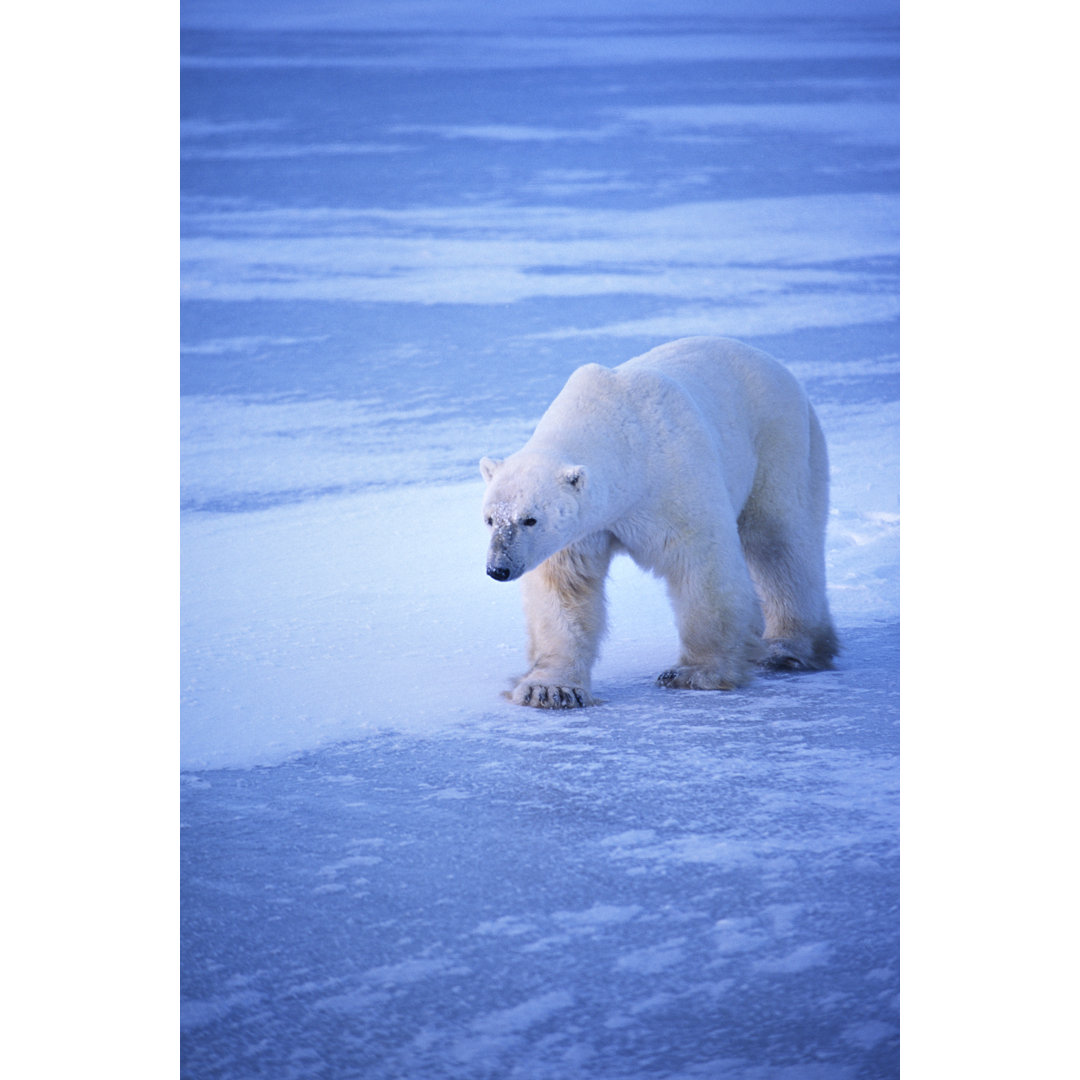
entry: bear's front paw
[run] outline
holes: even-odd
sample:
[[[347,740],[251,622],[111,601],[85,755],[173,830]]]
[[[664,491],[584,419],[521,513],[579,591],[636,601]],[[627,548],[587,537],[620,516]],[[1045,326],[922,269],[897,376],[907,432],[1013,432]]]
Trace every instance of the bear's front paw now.
[[[524,681],[515,688],[511,698],[516,704],[538,708],[561,709],[581,708],[594,704],[594,700],[586,688],[569,685],[553,685]]]
[[[680,666],[664,671],[658,676],[657,684],[662,687],[676,689],[715,690],[733,690],[741,683],[738,679],[717,670],[694,666]]]
[[[809,670],[809,665],[791,651],[781,646],[773,645],[768,653],[760,662],[762,667],[767,670],[776,671],[804,671]]]
[[[765,669],[777,671],[795,671],[804,672],[832,668],[832,659],[837,650],[835,633],[829,628],[815,640],[806,635],[791,639],[773,639],[766,642],[767,652],[761,663]]]

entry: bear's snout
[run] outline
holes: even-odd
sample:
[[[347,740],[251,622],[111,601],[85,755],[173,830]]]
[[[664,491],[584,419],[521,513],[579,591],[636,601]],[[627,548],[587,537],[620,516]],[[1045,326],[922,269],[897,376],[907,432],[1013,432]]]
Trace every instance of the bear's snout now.
[[[492,579],[502,582],[516,579],[523,571],[518,565],[518,560],[513,551],[517,537],[515,527],[511,524],[501,524],[493,533],[487,556],[486,572]]]

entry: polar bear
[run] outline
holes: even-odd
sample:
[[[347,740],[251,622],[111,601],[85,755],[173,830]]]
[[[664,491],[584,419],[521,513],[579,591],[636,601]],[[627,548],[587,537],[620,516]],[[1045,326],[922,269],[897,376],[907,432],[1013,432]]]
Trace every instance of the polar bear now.
[[[487,485],[482,514],[491,534],[486,573],[498,582],[521,578],[531,667],[509,696],[520,705],[568,709],[593,704],[590,675],[606,625],[604,583],[613,554],[623,552],[666,582],[680,638],[681,654],[676,664],[659,675],[658,683],[667,688],[732,689],[747,683],[757,663],[776,668],[827,669],[839,647],[826,600],[824,543],[828,503],[828,466],[824,434],[804,391],[788,370],[764,352],[727,338],[685,338],[666,344],[610,369],[592,363],[575,370],[522,449],[502,461],[484,458],[479,465]]]

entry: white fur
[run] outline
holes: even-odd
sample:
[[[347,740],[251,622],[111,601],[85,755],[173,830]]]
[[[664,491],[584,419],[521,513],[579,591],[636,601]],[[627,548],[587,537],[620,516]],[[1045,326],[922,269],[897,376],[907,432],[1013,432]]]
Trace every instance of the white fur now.
[[[516,703],[544,707],[591,705],[591,672],[605,627],[604,583],[612,554],[622,551],[667,582],[680,636],[681,654],[676,665],[658,676],[661,686],[729,690],[751,679],[755,663],[810,669],[828,667],[838,648],[825,596],[824,539],[828,499],[828,464],[819,421],[797,381],[783,366],[759,350],[726,339],[688,338],[666,344],[610,370],[591,363],[575,371],[522,449],[502,462],[484,458],[480,467],[487,484],[483,515],[492,533],[487,572],[499,580],[522,579],[531,668],[512,692]]]

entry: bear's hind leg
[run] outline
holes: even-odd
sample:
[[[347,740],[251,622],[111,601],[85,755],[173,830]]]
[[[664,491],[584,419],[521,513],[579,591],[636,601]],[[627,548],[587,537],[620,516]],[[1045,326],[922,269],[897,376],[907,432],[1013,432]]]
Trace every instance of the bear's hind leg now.
[[[795,536],[781,525],[750,521],[743,528],[742,540],[749,570],[760,599],[765,621],[764,637],[766,649],[763,666],[775,670],[818,670],[830,668],[839,646],[826,599],[823,542],[814,535],[808,538]]]
[[[758,592],[765,621],[766,667],[775,669],[818,670],[831,667],[839,648],[826,597],[825,541],[828,510],[828,461],[824,436],[816,414],[809,408],[805,444],[788,446],[788,455],[761,472],[758,483],[738,522],[741,543],[751,577]]]

